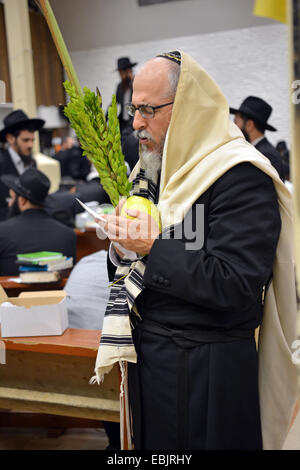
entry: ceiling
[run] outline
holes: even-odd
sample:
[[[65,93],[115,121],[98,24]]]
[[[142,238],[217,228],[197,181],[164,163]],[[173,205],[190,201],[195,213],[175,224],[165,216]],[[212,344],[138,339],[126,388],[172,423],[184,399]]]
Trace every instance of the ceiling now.
[[[220,31],[243,28],[276,23],[270,19],[252,16],[254,0],[181,0],[142,7],[138,5],[138,0],[49,0],[61,29],[69,51],[86,50],[125,44],[210,33]]]

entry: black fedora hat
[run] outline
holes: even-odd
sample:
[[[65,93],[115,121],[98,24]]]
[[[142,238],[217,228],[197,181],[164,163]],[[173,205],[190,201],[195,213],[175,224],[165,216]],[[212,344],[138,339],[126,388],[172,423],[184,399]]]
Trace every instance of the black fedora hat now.
[[[255,120],[267,130],[272,131],[276,131],[278,130],[269,124],[267,122],[272,112],[272,108],[267,102],[262,99],[258,97],[252,96],[248,96],[242,103],[239,109],[230,108],[230,113],[235,114],[238,112],[246,116],[251,119]]]
[[[120,57],[122,58],[118,58],[117,63],[117,69],[115,70],[123,70],[134,67],[136,64],[137,66],[137,62],[133,63],[131,63],[130,59],[127,57]]]
[[[8,174],[1,176],[1,181],[9,188],[14,190],[18,195],[22,196],[27,199],[31,202],[38,205],[43,205],[48,193],[50,186],[50,181],[46,175],[34,167],[31,167],[26,170],[18,177]]]
[[[35,130],[39,130],[45,124],[44,120],[38,118],[30,119],[23,110],[19,109],[14,111],[13,111],[5,117],[3,121],[4,127],[0,132],[0,141],[5,143],[5,138],[7,134],[26,127],[27,126]]]

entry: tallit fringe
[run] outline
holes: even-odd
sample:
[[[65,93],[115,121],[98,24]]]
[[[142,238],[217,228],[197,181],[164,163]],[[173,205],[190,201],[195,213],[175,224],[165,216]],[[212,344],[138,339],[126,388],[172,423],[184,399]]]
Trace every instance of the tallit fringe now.
[[[128,383],[128,377],[127,362],[123,361],[119,361],[119,363],[121,374],[120,397],[120,432],[121,450],[125,450],[125,435],[127,438],[127,450],[131,450],[133,449],[131,424],[129,408]]]
[[[125,450],[125,435],[127,438],[127,450],[133,450],[132,431],[129,408],[128,378],[127,362],[120,360],[119,365],[121,374],[120,393],[119,397],[120,401],[120,434],[121,450]],[[105,374],[110,372],[113,366],[108,366],[106,367],[101,367],[101,374],[99,371],[100,368],[96,368],[95,371],[96,375],[89,380],[89,384],[93,385],[97,383],[99,386],[103,383]]]
[[[103,383],[104,379],[104,375],[110,372],[111,371],[113,366],[107,366],[105,367],[101,367],[101,373],[99,367],[96,367],[94,371],[95,373],[95,375],[89,380],[89,384],[93,384],[92,385],[96,384],[101,385]]]
[[[119,361],[119,363],[121,374],[120,394],[120,398],[122,398],[124,394],[124,385],[126,377],[126,366],[124,361]]]
[[[93,385],[97,383],[99,385],[104,381],[104,377],[103,375],[99,376],[96,375],[94,376],[89,380],[89,384]]]

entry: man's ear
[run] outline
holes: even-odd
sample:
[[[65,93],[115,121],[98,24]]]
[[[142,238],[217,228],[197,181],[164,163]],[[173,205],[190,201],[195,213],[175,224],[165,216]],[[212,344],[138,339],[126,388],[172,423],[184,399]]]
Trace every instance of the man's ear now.
[[[28,200],[29,199],[27,199],[24,197],[19,195],[18,200],[18,206],[21,212],[22,210],[26,204]]]
[[[254,130],[255,129],[255,125],[253,120],[251,119],[247,119],[246,123],[245,124],[245,128],[247,132],[250,132]]]
[[[13,145],[13,144],[15,141],[15,136],[12,134],[8,133],[7,135],[6,133],[6,139],[9,144],[9,145]]]

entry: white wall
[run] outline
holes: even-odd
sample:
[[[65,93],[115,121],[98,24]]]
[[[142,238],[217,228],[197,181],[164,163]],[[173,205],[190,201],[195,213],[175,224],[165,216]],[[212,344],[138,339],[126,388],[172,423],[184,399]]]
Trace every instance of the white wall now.
[[[211,74],[223,91],[230,105],[237,108],[244,98],[249,95],[260,96],[271,104],[273,111],[269,122],[277,128],[278,132],[267,132],[267,136],[274,145],[280,140],[290,141],[289,130],[289,101],[287,47],[287,26],[278,23],[273,25],[239,29],[199,35],[193,35],[153,41],[144,41],[133,44],[124,44],[120,46],[105,47],[83,51],[73,51],[71,55],[82,86],[87,86],[94,90],[98,86],[103,96],[104,108],[108,105],[119,78],[118,73],[114,71],[117,57],[127,55],[134,61],[141,63],[161,52],[177,49],[183,50],[191,55]]]
[[[253,10],[254,0],[185,0],[149,6],[139,7],[137,0],[51,0],[50,2],[58,22],[62,30],[64,38],[69,49],[73,51],[84,50],[134,43],[184,36],[203,34],[219,31],[235,29],[267,24],[275,24],[273,20],[253,16]]]

